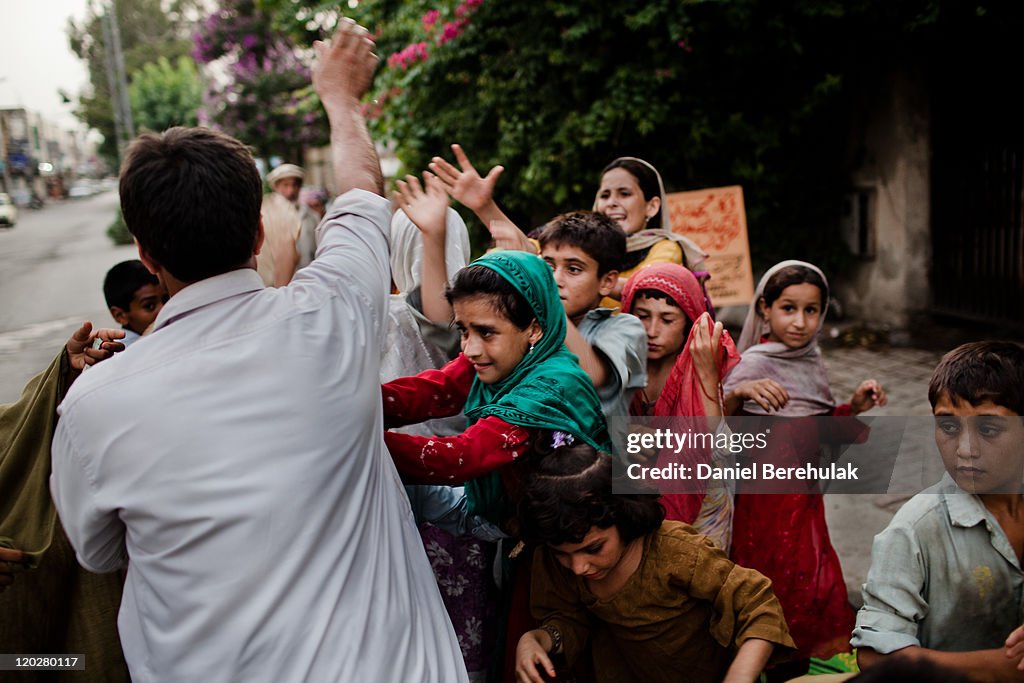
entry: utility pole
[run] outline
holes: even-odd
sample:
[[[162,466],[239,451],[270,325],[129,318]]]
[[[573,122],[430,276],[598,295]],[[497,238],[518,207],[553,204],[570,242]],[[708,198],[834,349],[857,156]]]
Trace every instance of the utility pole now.
[[[118,83],[115,73],[116,69],[111,25],[112,21],[112,15],[109,8],[103,14],[101,22],[103,33],[105,64],[115,129],[116,144],[119,160],[122,155],[124,148],[124,124],[122,118],[122,111],[119,94]]]
[[[115,0],[110,0],[101,22],[103,31],[106,71],[114,119],[116,140],[119,158],[123,155],[124,149],[128,142],[135,137],[133,118],[130,105],[119,24],[117,18]]]
[[[117,19],[116,0],[110,0],[111,28],[113,40],[116,70],[119,86],[119,97],[122,110],[122,118],[125,125],[126,141],[134,140],[135,134],[134,123],[130,103],[122,45],[120,27]]]

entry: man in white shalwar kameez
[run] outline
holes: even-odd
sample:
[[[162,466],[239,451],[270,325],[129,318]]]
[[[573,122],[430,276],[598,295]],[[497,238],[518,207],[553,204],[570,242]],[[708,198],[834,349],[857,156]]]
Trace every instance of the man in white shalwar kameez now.
[[[367,31],[346,20],[329,45],[318,43],[314,82],[331,122],[334,168],[340,194],[319,229],[317,258],[286,287],[266,290],[253,267],[264,236],[259,221],[261,181],[248,149],[238,141],[209,129],[178,129],[142,136],[128,149],[121,177],[122,210],[144,261],[172,295],[148,335],[119,357],[82,375],[62,403],[53,448],[52,494],[80,564],[97,573],[128,568],[118,625],[125,655],[134,682],[287,681],[467,681],[464,664],[398,477],[383,442],[379,365],[389,289],[388,212],[377,158],[358,108],[377,61]]]

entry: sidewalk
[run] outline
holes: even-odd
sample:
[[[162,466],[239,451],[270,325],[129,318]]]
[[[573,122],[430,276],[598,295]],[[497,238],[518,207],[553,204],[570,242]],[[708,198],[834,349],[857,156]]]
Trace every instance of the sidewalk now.
[[[861,348],[824,348],[823,353],[834,397],[837,402],[847,402],[860,381],[876,378],[885,387],[889,401],[887,406],[871,410],[867,415],[888,416],[927,416],[932,414],[927,395],[927,386],[933,370],[944,351],[894,347],[880,350]],[[904,497],[866,494],[826,494],[825,499],[826,514],[832,542],[841,561],[851,603],[858,607],[861,603],[861,587],[865,580],[870,563],[873,536],[884,528],[904,501]]]

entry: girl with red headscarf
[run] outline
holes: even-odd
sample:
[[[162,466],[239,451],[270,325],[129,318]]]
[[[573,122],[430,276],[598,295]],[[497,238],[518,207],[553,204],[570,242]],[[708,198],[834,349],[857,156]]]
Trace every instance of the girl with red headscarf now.
[[[704,294],[695,275],[681,265],[661,263],[647,266],[630,277],[623,289],[622,310],[639,318],[644,325],[648,339],[647,387],[635,395],[630,411],[631,415],[660,417],[677,416],[715,417],[723,414],[720,381],[740,359],[729,334],[710,317]],[[729,549],[731,533],[732,491],[724,483],[711,480],[702,492],[663,495],[662,500],[669,520],[685,521],[710,537],[725,551]],[[690,455],[699,462],[714,463],[728,453],[698,451]],[[706,431],[707,427],[702,418],[694,431]]]

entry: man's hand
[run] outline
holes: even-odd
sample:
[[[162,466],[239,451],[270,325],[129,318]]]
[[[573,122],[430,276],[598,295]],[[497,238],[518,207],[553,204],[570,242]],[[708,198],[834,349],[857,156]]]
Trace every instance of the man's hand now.
[[[313,84],[329,116],[349,112],[368,90],[379,59],[374,52],[375,44],[367,30],[348,18],[343,18],[330,42],[314,41],[314,49],[317,57],[312,72]]]
[[[493,194],[495,185],[504,168],[500,165],[492,168],[485,177],[482,178],[458,143],[451,146],[460,168],[458,169],[441,157],[434,157],[429,166],[443,182],[448,193],[455,199],[476,213],[479,214],[493,202]]]
[[[27,557],[23,551],[0,547],[0,594],[14,581],[14,574],[19,571],[24,570],[27,566]]]
[[[125,335],[124,330],[106,329],[101,329],[93,331],[91,322],[87,321],[73,333],[66,344],[66,348],[71,369],[76,372],[80,372],[88,365],[92,365],[110,357],[115,353],[124,350],[125,345],[117,340],[122,339]],[[94,341],[99,340],[98,348],[94,348]]]
[[[398,180],[395,196],[396,203],[423,234],[424,239],[434,239],[444,243],[445,238],[448,202],[448,196],[441,181],[432,173],[423,172],[425,190],[415,176],[409,174],[405,180]]]

